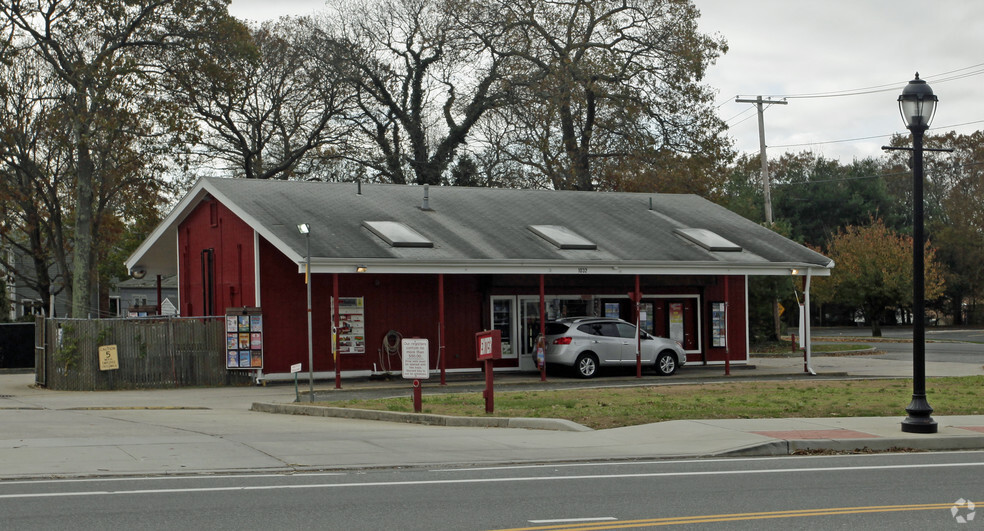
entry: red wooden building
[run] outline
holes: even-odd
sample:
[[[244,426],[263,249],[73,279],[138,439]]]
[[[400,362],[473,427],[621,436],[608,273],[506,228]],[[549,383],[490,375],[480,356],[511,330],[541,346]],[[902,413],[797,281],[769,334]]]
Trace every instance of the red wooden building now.
[[[747,278],[752,275],[828,275],[833,263],[827,258],[695,195],[682,195],[438,187],[205,178],[199,181],[125,264],[131,270],[163,275],[178,274],[181,316],[223,315],[229,308],[258,307],[263,315],[263,366],[257,378],[288,378],[291,365],[301,363],[309,371],[306,264],[310,258],[314,370],[318,378],[401,370],[395,341],[400,337],[429,338],[432,369],[475,370],[474,333],[493,328],[502,330],[504,356],[495,367],[534,371],[533,350],[539,330],[541,289],[546,319],[580,315],[618,316],[632,322],[636,308],[630,297],[638,279],[644,330],[682,342],[690,363],[742,363],[748,361]],[[331,351],[332,324],[337,322],[337,355]],[[310,229],[306,236],[297,229],[303,223]]]

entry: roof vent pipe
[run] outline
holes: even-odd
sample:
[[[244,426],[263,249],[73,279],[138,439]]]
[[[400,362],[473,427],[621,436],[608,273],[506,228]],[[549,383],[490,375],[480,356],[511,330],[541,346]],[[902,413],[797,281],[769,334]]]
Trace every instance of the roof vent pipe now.
[[[424,195],[423,196],[423,201],[421,209],[426,211],[431,210],[429,204],[429,185],[425,184],[424,183],[423,188]]]
[[[649,209],[650,211],[653,210],[653,201],[651,196],[649,199]]]
[[[358,180],[357,183],[357,195],[362,195],[362,186],[361,180]]]

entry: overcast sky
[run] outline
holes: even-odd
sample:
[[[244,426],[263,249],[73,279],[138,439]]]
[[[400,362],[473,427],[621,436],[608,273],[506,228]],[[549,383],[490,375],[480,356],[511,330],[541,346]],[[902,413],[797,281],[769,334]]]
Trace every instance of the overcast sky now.
[[[968,134],[984,127],[984,5],[981,0],[694,0],[702,14],[700,25],[705,33],[719,34],[727,39],[730,50],[709,69],[705,82],[717,91],[718,114],[730,125],[730,133],[740,151],[757,153],[759,144],[755,105],[734,103],[735,97],[752,98],[759,95],[779,99],[789,96],[787,104],[770,106],[765,113],[766,139],[771,157],[786,151],[809,151],[849,163],[852,159],[882,155],[881,147],[893,133],[906,133],[897,106],[898,95],[917,70],[941,100],[932,129]],[[322,0],[231,0],[230,13],[242,19],[264,20],[284,15],[304,15],[320,10],[324,4]],[[834,97],[790,97],[795,95],[867,92],[880,92]]]

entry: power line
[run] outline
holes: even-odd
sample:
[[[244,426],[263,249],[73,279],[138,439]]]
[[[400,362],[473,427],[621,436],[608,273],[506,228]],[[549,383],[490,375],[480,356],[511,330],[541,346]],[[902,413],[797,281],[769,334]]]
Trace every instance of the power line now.
[[[770,145],[769,147],[777,148],[800,147],[808,146],[850,142],[883,138],[889,138],[899,133],[886,134],[846,139],[834,140],[812,142],[792,144],[774,145]],[[978,120],[976,121],[966,122],[957,124],[935,127],[928,131],[936,131],[954,128],[969,125],[984,123],[984,120]]]
[[[801,185],[822,184],[863,180],[882,178],[910,177],[912,175],[911,171],[905,171],[895,172],[872,175],[840,178],[836,179],[812,180],[793,182],[776,182],[774,186],[790,186]],[[966,162],[968,163],[958,164],[951,167],[955,170],[970,167],[984,165],[984,162]]]
[[[771,95],[770,97],[793,99],[832,98],[895,91],[907,81],[894,82],[894,83],[834,91],[783,95]],[[939,83],[957,80],[984,74],[984,62],[974,65],[924,77],[926,79],[932,79],[933,83]]]

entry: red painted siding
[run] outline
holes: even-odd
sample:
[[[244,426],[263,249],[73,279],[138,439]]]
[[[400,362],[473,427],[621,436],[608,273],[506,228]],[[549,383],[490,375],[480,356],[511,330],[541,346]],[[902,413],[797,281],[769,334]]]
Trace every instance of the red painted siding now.
[[[341,354],[341,371],[370,370],[401,370],[399,358],[381,352],[384,335],[392,329],[407,337],[429,338],[432,368],[438,368],[438,275],[378,275],[353,273],[339,275],[339,297],[364,297],[366,354]],[[298,273],[298,268],[271,245],[260,239],[261,287],[261,304],[264,316],[266,335],[264,340],[266,373],[288,372],[291,364],[302,363],[306,370],[308,364],[306,307],[307,299],[303,273]],[[479,367],[474,358],[474,333],[483,330],[481,316],[482,300],[477,288],[477,278],[472,275],[445,275],[446,355],[446,368]],[[312,278],[313,359],[315,371],[335,371],[330,349],[332,274],[314,274]]]
[[[745,361],[749,358],[746,348],[747,343],[746,310],[746,292],[744,276],[732,276],[728,277],[727,295],[725,291],[725,282],[723,276],[717,278],[717,283],[713,286],[709,286],[706,290],[702,308],[704,321],[703,341],[708,362],[723,362],[728,357],[733,361]],[[728,329],[728,349],[720,347],[716,348],[711,347],[711,334],[710,321],[711,315],[710,302],[719,302],[728,301],[727,323]],[[699,359],[687,358],[691,361],[702,361]]]
[[[255,299],[253,253],[253,230],[227,208],[213,200],[204,200],[179,226],[180,279],[179,292],[182,316],[223,315],[227,307],[253,306]],[[207,258],[210,249],[211,255],[211,287],[208,281],[209,276]],[[206,266],[203,273],[203,261]]]

